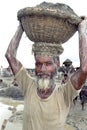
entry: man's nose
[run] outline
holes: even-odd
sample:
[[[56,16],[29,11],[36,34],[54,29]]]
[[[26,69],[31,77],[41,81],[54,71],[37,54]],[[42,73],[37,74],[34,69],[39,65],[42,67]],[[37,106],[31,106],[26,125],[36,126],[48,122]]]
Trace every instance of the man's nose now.
[[[42,72],[46,71],[46,65],[43,64],[41,68],[41,71],[44,71]]]

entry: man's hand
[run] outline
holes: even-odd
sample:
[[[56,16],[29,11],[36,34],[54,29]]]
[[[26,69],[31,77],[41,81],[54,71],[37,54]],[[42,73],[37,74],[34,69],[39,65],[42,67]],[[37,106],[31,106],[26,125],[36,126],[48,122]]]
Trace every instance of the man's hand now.
[[[22,30],[23,32],[24,30],[24,29],[21,22],[19,22],[19,25]]]
[[[22,24],[19,22],[18,30],[22,31],[23,33],[24,31]]]
[[[81,18],[82,20],[78,27],[78,32],[82,34],[87,34],[87,17],[83,16]]]

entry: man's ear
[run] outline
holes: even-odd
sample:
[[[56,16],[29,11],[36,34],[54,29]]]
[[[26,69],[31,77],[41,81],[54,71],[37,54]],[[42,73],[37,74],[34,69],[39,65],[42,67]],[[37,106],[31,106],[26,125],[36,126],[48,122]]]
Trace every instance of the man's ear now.
[[[56,62],[57,68],[60,67],[60,62],[58,61]]]

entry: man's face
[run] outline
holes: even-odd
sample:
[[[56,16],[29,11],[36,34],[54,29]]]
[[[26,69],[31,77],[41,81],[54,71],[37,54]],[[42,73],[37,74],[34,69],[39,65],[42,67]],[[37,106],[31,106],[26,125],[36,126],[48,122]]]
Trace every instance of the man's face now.
[[[52,57],[46,57],[48,56],[43,57],[41,56],[37,56],[36,59],[35,69],[37,80],[38,87],[41,89],[46,89],[50,87],[51,86],[56,73],[56,63],[55,65],[54,61]]]

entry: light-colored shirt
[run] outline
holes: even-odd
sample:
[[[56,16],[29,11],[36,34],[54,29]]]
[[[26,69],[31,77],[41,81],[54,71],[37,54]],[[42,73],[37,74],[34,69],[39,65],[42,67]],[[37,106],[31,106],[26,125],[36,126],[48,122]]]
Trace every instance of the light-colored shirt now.
[[[71,103],[74,97],[75,99],[76,95],[77,97],[78,91],[75,90],[70,81],[70,80],[65,84],[57,84],[56,82],[56,86],[53,92],[48,98],[44,99],[40,98],[37,93],[37,87],[36,87],[34,78],[30,77],[30,76],[26,70],[22,67],[18,73],[17,73],[15,77],[19,85],[23,91],[24,95],[24,108],[23,125],[23,130],[64,130],[64,126],[65,124],[66,118],[68,114]]]

